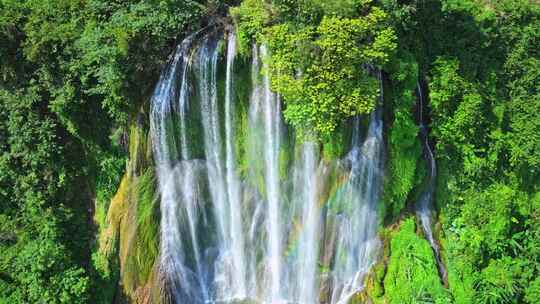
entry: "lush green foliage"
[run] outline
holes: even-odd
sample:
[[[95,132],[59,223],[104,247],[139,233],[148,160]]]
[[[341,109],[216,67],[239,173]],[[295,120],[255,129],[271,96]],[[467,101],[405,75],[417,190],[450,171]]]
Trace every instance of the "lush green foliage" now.
[[[98,225],[104,224],[109,201],[118,186],[125,163],[126,126],[147,99],[160,70],[178,37],[191,26],[198,27],[202,16],[220,6],[220,1],[207,4],[191,1],[156,1],[0,0],[0,9],[0,257],[0,303],[111,303],[111,298],[99,298],[98,284],[115,287],[114,275],[102,274],[100,265],[92,266],[91,253],[95,247],[94,211]]]
[[[446,237],[445,243],[449,273],[450,287],[457,303],[534,303],[534,280],[539,274],[539,246],[537,200],[539,190],[537,162],[540,129],[538,123],[539,104],[538,89],[540,82],[538,66],[538,30],[540,26],[540,6],[527,1],[499,1],[488,4],[472,1],[449,1],[440,5],[424,6],[416,17],[419,24],[429,21],[433,32],[428,35],[439,38],[426,46],[421,58],[423,66],[429,77],[432,134],[436,141],[438,158],[444,166],[439,178],[445,182],[439,184],[438,197],[443,227]],[[435,34],[448,31],[447,36],[460,37],[458,41],[443,39]],[[433,16],[441,16],[439,21],[431,24]]]
[[[398,52],[411,52],[419,67],[420,79],[427,82],[430,114],[427,118],[436,149],[439,171],[436,197],[442,225],[442,241],[448,274],[450,297],[453,303],[534,303],[538,301],[539,249],[537,201],[539,190],[537,162],[540,130],[538,126],[538,88],[540,84],[538,60],[539,5],[530,1],[413,1],[406,3],[390,0],[381,2],[390,15],[398,36],[400,48]],[[408,70],[410,59],[399,58],[389,71],[397,94],[403,96],[388,115],[394,121],[389,131],[390,163],[384,201],[391,204],[392,211],[401,210],[400,193],[408,196],[415,182],[410,179],[414,171],[412,136],[414,127],[410,118],[410,99],[404,98],[415,88],[410,83],[406,89],[396,80]],[[390,263],[396,254],[390,250]],[[414,288],[417,292],[421,285]]]
[[[69,200],[70,187],[80,187],[84,195],[84,185],[74,171],[70,159],[71,155],[63,149],[62,133],[55,121],[47,116],[40,107],[40,100],[36,91],[30,89],[11,94],[3,90],[0,97],[0,106],[2,115],[0,144],[2,151],[0,158],[0,200],[2,204],[0,219],[0,299],[5,303],[19,303],[45,301],[49,303],[84,303],[89,289],[89,282],[84,269],[74,261],[85,256],[89,237],[88,232],[80,228],[88,218],[84,206],[75,199]],[[69,234],[76,234],[79,239],[68,239]]]
[[[440,281],[437,271],[437,266],[433,258],[432,250],[428,242],[416,233],[414,218],[408,218],[402,222],[398,230],[391,237],[390,249],[391,255],[387,268],[384,280],[384,295],[389,303],[435,303],[440,304],[447,303],[451,303],[448,292],[444,289]]]
[[[346,118],[371,112],[375,105],[379,95],[377,78],[371,75],[366,66],[382,66],[389,61],[396,47],[396,38],[393,30],[387,26],[386,13],[368,1],[343,1],[344,7],[354,8],[355,13],[350,17],[336,16],[329,14],[302,24],[301,16],[290,16],[277,24],[269,26],[271,14],[261,1],[246,1],[234,12],[238,20],[239,36],[244,40],[250,38],[266,45],[269,50],[268,69],[273,89],[283,97],[285,104],[284,116],[298,131],[326,139],[332,136],[337,126]],[[339,11],[336,4],[330,5],[320,1],[313,1],[310,5],[312,10],[322,10]],[[283,10],[288,4],[282,3],[278,7]]]
[[[385,204],[384,212],[389,218],[396,217],[404,208],[413,187],[421,182],[418,175],[417,164],[420,158],[421,150],[420,143],[417,137],[418,128],[412,114],[412,110],[417,100],[413,94],[417,86],[417,65],[414,60],[410,55],[399,55],[390,67],[391,84],[387,96],[387,104],[390,104],[393,116],[392,124],[389,129],[388,143],[389,149],[388,170],[383,199]]]
[[[240,52],[246,54],[250,49],[250,43],[251,41],[260,39],[261,30],[271,22],[270,12],[269,12],[264,1],[256,0],[244,0],[241,6],[231,8],[231,14],[237,21],[239,25],[238,37],[237,39],[240,46]]]
[[[401,220],[399,228],[387,228],[385,256],[376,271],[377,291],[370,294],[376,303],[540,303],[540,91],[540,5],[531,0],[447,0],[443,1],[353,0],[245,0],[230,12],[236,23],[241,54],[248,57],[253,41],[267,45],[266,72],[270,76],[272,88],[283,96],[285,117],[300,135],[311,136],[323,141],[323,156],[334,159],[344,153],[348,135],[343,131],[350,117],[371,112],[378,100],[380,87],[375,70],[382,67],[385,77],[384,121],[388,156],[383,204],[388,220],[406,217],[422,184],[423,173],[414,114],[417,81],[425,84],[429,107],[425,112],[438,163],[437,202],[443,258],[448,271],[448,290],[440,283],[430,247],[416,230],[413,218]],[[230,5],[240,1],[0,0],[0,303],[111,303],[122,266],[124,283],[132,291],[151,280],[158,240],[155,180],[148,158],[146,142],[126,130],[137,121],[145,121],[146,103],[159,72],[178,39],[212,21]],[[115,198],[132,204],[109,205],[123,175],[127,177]],[[130,171],[124,175],[128,137],[130,142]],[[283,151],[281,175],[287,173],[287,152]],[[241,160],[247,157],[241,142],[236,144]],[[117,245],[118,233],[133,243]],[[110,237],[97,245],[96,232]],[[240,141],[245,141],[244,130],[237,130]],[[238,95],[247,100],[247,88]],[[247,118],[243,115],[240,124],[244,129]],[[241,174],[249,172],[244,163]],[[130,222],[120,220],[129,214]]]

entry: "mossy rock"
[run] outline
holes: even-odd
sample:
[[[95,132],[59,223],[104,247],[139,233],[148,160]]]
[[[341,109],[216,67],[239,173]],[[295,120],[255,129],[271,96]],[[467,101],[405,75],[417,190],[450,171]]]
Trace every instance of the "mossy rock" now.
[[[370,299],[365,292],[358,292],[351,297],[347,304],[370,304],[372,303]]]
[[[443,286],[440,280],[435,259],[431,248],[428,242],[416,233],[416,227],[414,217],[409,217],[401,222],[399,229],[391,234],[390,248],[388,260],[388,266],[384,280],[384,298],[391,304],[396,303],[416,303],[421,300],[424,301],[432,301],[438,303],[445,303],[449,300],[448,292]]]
[[[119,273],[121,280],[116,293],[124,302],[143,303],[151,303],[150,297],[152,293],[155,264],[159,253],[159,203],[157,191],[157,182],[153,166],[151,145],[147,126],[134,121],[130,127],[129,146],[129,161],[124,175],[116,193],[112,199],[107,213],[105,225],[99,236],[99,249],[96,255],[96,259],[105,271],[112,274]],[[112,286],[116,285],[114,277],[108,285]],[[118,263],[114,262],[118,259]]]

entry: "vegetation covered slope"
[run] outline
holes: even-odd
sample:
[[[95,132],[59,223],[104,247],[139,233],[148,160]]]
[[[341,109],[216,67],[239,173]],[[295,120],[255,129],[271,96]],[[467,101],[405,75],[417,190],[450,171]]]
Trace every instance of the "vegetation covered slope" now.
[[[366,70],[382,67],[386,94],[384,108],[388,160],[383,203],[385,251],[369,282],[367,296],[378,303],[540,303],[540,18],[540,6],[535,0],[446,0],[442,1],[352,0],[246,0],[230,11],[238,30],[240,49],[246,56],[251,42],[265,42],[268,46],[272,88],[284,97],[286,120],[303,134],[321,140],[332,158],[340,148],[340,127],[348,117],[373,111],[378,95],[377,75]],[[212,16],[225,14],[227,4],[236,5],[238,1],[204,1],[0,0],[0,303],[110,303],[115,296],[119,273],[134,266],[138,276],[122,275],[123,292],[149,302],[146,294],[134,292],[151,280],[157,237],[155,229],[151,165],[137,166],[137,157],[131,153],[130,166],[126,166],[127,141],[144,135],[144,128],[129,132],[130,126],[137,126],[137,113],[143,121],[149,95],[164,62],[182,36],[205,25]],[[431,253],[410,216],[425,174],[415,115],[417,82],[427,88],[429,99],[428,120],[439,168],[437,183],[438,234],[448,272],[448,289],[438,283]],[[97,233],[111,232],[113,226],[121,227],[119,249],[106,247],[107,241],[96,242]],[[136,202],[137,208],[130,214],[118,214],[126,204]],[[122,243],[122,238],[142,244],[134,247]],[[121,187],[120,181],[126,167],[139,169],[126,173]],[[121,216],[131,216],[131,227],[127,227]],[[134,248],[136,258],[125,256],[128,249]],[[150,227],[138,235],[137,226]],[[108,204],[119,186],[115,200]],[[124,194],[135,198],[123,201]]]
[[[0,5],[0,264],[0,303],[111,303],[116,284],[90,257],[96,249],[96,223],[103,224],[110,200],[117,188],[126,165],[127,131],[141,105],[147,101],[164,63],[176,44],[176,39],[202,26],[206,18],[219,10],[221,3],[200,1],[155,1],[1,0]]]

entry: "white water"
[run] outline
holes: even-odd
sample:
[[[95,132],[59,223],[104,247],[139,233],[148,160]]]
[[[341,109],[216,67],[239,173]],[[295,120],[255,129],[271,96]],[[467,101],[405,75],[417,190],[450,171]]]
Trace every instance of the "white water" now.
[[[298,204],[302,206],[301,219],[304,228],[300,234],[299,243],[298,267],[296,275],[298,292],[298,299],[300,303],[317,303],[318,298],[317,287],[317,279],[319,244],[321,211],[317,197],[317,165],[318,161],[317,154],[318,147],[313,143],[306,142],[302,146],[301,151],[302,155],[300,160],[301,164],[297,171],[298,177],[297,194],[298,192],[300,200]]]
[[[356,207],[352,210],[348,216],[338,216],[337,223],[338,238],[337,243],[337,255],[338,259],[334,267],[334,289],[332,294],[331,303],[346,303],[357,292],[363,289],[364,277],[376,260],[376,255],[381,242],[377,236],[377,205],[382,183],[382,154],[383,150],[382,133],[382,122],[380,110],[376,110],[372,113],[367,136],[361,146],[354,146],[348,157],[351,167],[349,180],[344,189],[341,200],[348,201],[353,201]],[[353,142],[358,134],[354,131]]]
[[[151,116],[151,130],[157,174],[161,196],[161,224],[160,273],[163,280],[175,298],[187,297],[196,298],[197,290],[205,290],[200,280],[196,280],[193,271],[187,266],[181,230],[181,223],[186,217],[181,211],[187,211],[191,227],[195,226],[195,217],[190,214],[197,203],[196,196],[189,184],[194,184],[195,171],[199,166],[187,162],[187,149],[182,149],[182,155],[186,155],[182,162],[176,161],[177,147],[174,140],[168,140],[171,127],[170,123],[173,115],[173,105],[176,101],[177,96],[175,88],[178,70],[182,71],[181,79],[186,79],[189,62],[189,54],[193,37],[188,37],[178,48],[169,67],[162,76],[157,86],[152,99]],[[186,90],[182,85],[179,97],[180,104],[185,106]],[[195,251],[197,252],[196,230],[192,230],[191,239]],[[179,202],[183,198],[190,206],[186,208],[181,208]],[[197,259],[196,264],[196,271],[200,274],[201,264]],[[184,183],[178,183],[179,179],[183,179]],[[185,185],[181,189],[178,185]]]
[[[280,217],[281,217],[280,204],[281,195],[280,191],[279,172],[278,162],[279,158],[280,132],[280,112],[279,101],[277,97],[270,89],[270,80],[267,74],[263,75],[263,90],[264,94],[263,101],[264,125],[264,158],[266,165],[265,176],[266,192],[268,204],[267,210],[268,260],[268,266],[270,269],[271,280],[270,285],[270,301],[275,302],[281,300],[282,260],[282,237]],[[263,44],[260,49],[262,58],[268,56],[266,48]],[[266,62],[263,67],[267,69]]]
[[[233,88],[233,66],[236,53],[236,37],[232,31],[228,36],[227,50],[226,69],[225,102],[225,118],[226,140],[226,162],[227,190],[229,202],[230,214],[230,227],[231,243],[230,254],[232,258],[231,280],[233,284],[232,288],[235,292],[235,298],[244,298],[247,296],[246,287],[246,271],[244,245],[245,247],[244,235],[241,216],[241,204],[240,185],[239,178],[236,171],[236,161],[234,147],[234,132],[233,128],[234,124],[233,115],[235,108],[232,100]]]
[[[249,102],[248,125],[249,132],[248,133],[247,153],[248,163],[250,164],[248,178],[250,180],[259,180],[264,175],[266,162],[261,161],[262,154],[265,148],[264,143],[260,138],[264,138],[264,125],[262,109],[263,91],[260,81],[260,60],[258,47],[254,45],[252,49],[251,77],[252,85],[252,90]],[[255,206],[252,206],[252,215],[248,220],[247,226],[249,227],[249,243],[252,247],[267,248],[263,235],[264,235],[264,219],[266,215],[266,205],[261,197],[257,196]],[[258,298],[262,291],[258,289],[261,280],[259,275],[256,274],[260,272],[259,262],[257,264],[257,256],[259,253],[255,250],[248,250],[248,269],[250,290],[248,298]]]
[[[182,43],[159,82],[152,100],[151,129],[161,200],[161,230],[160,275],[176,303],[234,303],[245,300],[261,303],[346,303],[351,296],[363,289],[365,275],[376,260],[379,244],[377,236],[377,209],[382,181],[383,160],[382,123],[380,109],[372,113],[365,139],[361,131],[361,118],[355,119],[351,149],[346,158],[338,162],[321,161],[319,144],[308,142],[294,144],[290,139],[293,135],[284,125],[279,97],[271,91],[265,58],[269,51],[263,46],[253,47],[251,97],[247,100],[239,100],[237,95],[236,48],[234,32],[228,31],[225,51],[221,60],[218,33],[209,34],[197,40],[191,38]],[[244,167],[240,168],[238,138],[243,131]],[[239,124],[240,101],[247,107],[246,125]],[[336,186],[329,184],[331,172],[341,176],[344,182]],[[222,60],[225,64],[224,77],[220,78],[218,70]]]

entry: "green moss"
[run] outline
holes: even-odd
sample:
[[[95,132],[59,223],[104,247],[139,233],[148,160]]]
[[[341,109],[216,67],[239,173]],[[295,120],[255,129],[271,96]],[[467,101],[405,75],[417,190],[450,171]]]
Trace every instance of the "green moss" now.
[[[407,143],[403,142],[405,138],[410,137],[416,139],[416,135],[406,134],[405,127],[396,121],[391,132],[389,166],[389,177],[385,189],[384,199],[386,203],[388,215],[395,217],[400,213],[405,206],[408,196],[415,184],[415,179],[417,167],[417,163],[421,154],[421,149],[418,141]],[[403,118],[408,120],[407,125],[412,121],[408,118]],[[400,111],[395,114],[400,115]]]
[[[155,269],[154,265],[159,252],[159,205],[156,192],[156,180],[152,164],[151,149],[148,134],[148,126],[134,120],[130,127],[129,142],[129,160],[126,167],[123,162],[118,171],[125,168],[126,171],[113,198],[106,201],[107,213],[103,204],[96,209],[96,220],[100,222],[100,228],[98,249],[92,256],[94,266],[97,272],[96,283],[101,293],[93,299],[98,303],[111,303],[115,294],[119,294],[117,281],[121,279],[122,289],[120,293],[132,299],[138,298],[146,292]],[[173,117],[168,120],[172,123]]]
[[[116,193],[110,202],[105,224],[100,227],[99,238],[96,251],[92,255],[92,260],[95,270],[95,284],[97,290],[100,290],[100,294],[94,295],[93,300],[98,304],[110,303],[115,295],[120,274],[119,244],[120,232],[120,221],[119,214],[123,213],[122,201],[127,197],[129,185],[127,175],[124,175]]]
[[[327,160],[335,160],[341,158],[350,150],[351,134],[352,130],[351,126],[351,122],[349,120],[341,122],[332,136],[327,136],[323,142],[323,158]]]
[[[99,149],[92,148],[92,154],[95,154],[95,165],[92,169],[96,175],[95,187],[96,191],[95,204],[94,220],[100,231],[104,230],[107,224],[106,219],[108,209],[112,198],[117,190],[125,170],[126,162],[126,154],[118,145],[113,144],[110,150],[107,151]],[[110,138],[114,142],[119,142],[119,138],[123,132],[125,128],[118,128]]]
[[[153,168],[149,168],[139,179],[138,186],[138,192],[139,196],[137,208],[137,248],[135,256],[139,271],[140,280],[145,283],[149,277],[158,254],[159,246],[159,214],[156,190],[156,181]]]
[[[109,205],[109,204],[108,200],[104,199],[100,199],[96,198],[95,211],[94,216],[94,220],[97,224],[99,230],[104,229],[106,226],[106,216]],[[98,196],[106,196],[102,194],[101,194]]]
[[[388,262],[388,266],[384,282],[385,298],[389,304],[397,303],[401,304],[425,302],[430,303],[450,303],[450,298],[447,290],[443,287],[438,274],[437,267],[432,250],[428,242],[416,234],[415,220],[411,217],[404,220],[401,224],[398,231],[393,234],[390,243],[390,256]]]
[[[235,152],[239,176],[243,178],[247,177],[249,168],[248,165],[248,131],[249,127],[248,122],[248,114],[249,110],[250,96],[253,85],[251,82],[251,66],[249,61],[243,58],[237,58],[234,67],[234,84],[233,99],[235,118],[234,124],[235,140]]]
[[[381,257],[379,260],[372,268],[366,279],[366,284],[365,293],[372,303],[377,304],[386,304],[384,296],[385,291],[384,288],[384,280],[386,275],[387,269],[388,259],[390,256],[390,245],[389,240],[391,239],[391,235],[392,231],[388,228],[382,228],[379,232],[379,236],[383,244]]]
[[[240,54],[243,55],[249,54],[250,47],[250,43],[258,39],[261,34],[261,31],[270,20],[270,14],[267,7],[265,7],[265,2],[257,0],[246,0],[238,7],[230,8],[230,14],[233,18],[235,22],[237,33],[239,49]]]
[[[142,175],[131,177],[128,195],[124,204],[127,204],[127,209],[122,210],[122,226],[121,230],[123,242],[122,243],[122,254],[123,258],[122,269],[122,277],[124,286],[128,295],[134,297],[140,287],[145,286],[148,282],[152,273],[156,259],[159,253],[159,205],[156,192],[156,179],[154,175],[154,168],[147,168]]]
[[[379,303],[383,303],[384,293],[383,283],[385,275],[386,270],[386,266],[383,260],[374,266],[372,270],[372,277],[368,279],[368,284],[366,288],[366,293],[373,302],[377,304]]]

